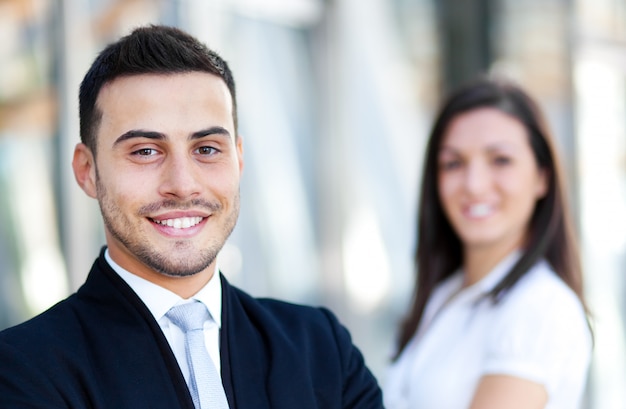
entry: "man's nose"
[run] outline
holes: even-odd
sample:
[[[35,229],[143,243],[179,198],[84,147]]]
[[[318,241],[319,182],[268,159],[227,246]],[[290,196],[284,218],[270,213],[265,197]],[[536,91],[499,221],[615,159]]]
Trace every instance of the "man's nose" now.
[[[160,194],[167,197],[174,197],[183,199],[198,196],[201,192],[201,176],[199,167],[190,156],[183,153],[169,153],[162,170],[162,181],[160,187]]]

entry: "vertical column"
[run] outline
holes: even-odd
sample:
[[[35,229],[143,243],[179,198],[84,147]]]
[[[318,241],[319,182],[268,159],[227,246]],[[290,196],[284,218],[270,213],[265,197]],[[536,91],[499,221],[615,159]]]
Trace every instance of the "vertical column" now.
[[[76,289],[84,280],[103,240],[100,240],[97,233],[102,230],[98,227],[99,220],[97,203],[85,195],[76,184],[71,166],[74,147],[79,141],[78,93],[80,81],[88,67],[88,60],[92,59],[89,23],[90,18],[84,1],[59,0],[56,5],[52,37],[53,61],[57,84],[58,122],[56,141],[57,154],[55,167],[56,177],[56,191],[58,215],[60,223],[61,245],[68,272],[71,289]]]
[[[494,0],[443,0],[435,2],[440,32],[440,42],[444,80],[442,86],[444,91],[454,88],[479,74],[487,71],[493,61],[493,55],[491,41],[492,14],[493,8],[492,4]]]

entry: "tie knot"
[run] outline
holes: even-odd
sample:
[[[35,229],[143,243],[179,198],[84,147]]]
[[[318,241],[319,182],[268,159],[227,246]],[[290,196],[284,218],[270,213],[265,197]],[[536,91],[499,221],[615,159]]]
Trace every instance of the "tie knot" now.
[[[210,318],[209,312],[204,304],[200,302],[194,301],[194,302],[182,304],[171,308],[166,314],[169,319],[185,333],[195,330],[202,330],[205,321]]]

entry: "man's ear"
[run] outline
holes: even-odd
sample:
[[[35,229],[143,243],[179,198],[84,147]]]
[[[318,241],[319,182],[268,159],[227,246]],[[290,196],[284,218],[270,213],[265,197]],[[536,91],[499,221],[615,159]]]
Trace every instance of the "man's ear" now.
[[[96,172],[95,159],[92,152],[85,144],[80,143],[75,146],[72,164],[73,169],[76,181],[85,193],[92,198],[97,198],[96,181]]]
[[[243,149],[243,141],[241,135],[238,135],[236,140],[235,143],[236,143],[237,159],[238,160],[240,175],[243,171],[244,166]]]

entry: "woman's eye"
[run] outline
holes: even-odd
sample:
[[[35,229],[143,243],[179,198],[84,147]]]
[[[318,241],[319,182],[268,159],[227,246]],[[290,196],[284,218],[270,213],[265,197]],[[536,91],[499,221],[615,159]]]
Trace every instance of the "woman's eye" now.
[[[442,161],[440,165],[441,169],[444,170],[453,170],[459,168],[461,165],[461,161],[457,160],[450,160],[446,161]]]
[[[494,158],[494,162],[495,164],[500,166],[505,165],[507,165],[511,163],[511,159],[508,157],[503,156],[499,156]]]

